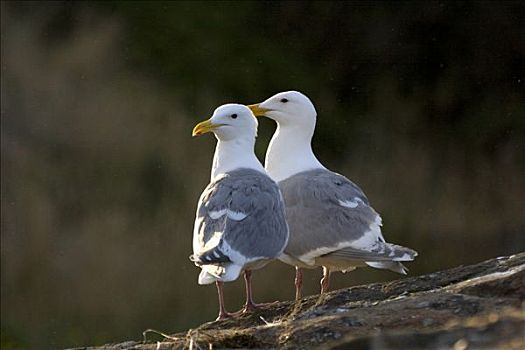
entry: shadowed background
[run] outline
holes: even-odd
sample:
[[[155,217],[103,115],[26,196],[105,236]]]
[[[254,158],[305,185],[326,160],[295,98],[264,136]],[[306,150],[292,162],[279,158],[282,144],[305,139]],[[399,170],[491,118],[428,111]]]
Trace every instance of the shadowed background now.
[[[229,102],[256,103],[279,91],[297,89],[311,97],[318,111],[318,128],[313,142],[315,151],[327,167],[345,175],[361,186],[383,219],[386,240],[416,249],[421,255],[408,266],[413,275],[525,250],[525,95],[524,91],[525,49],[524,4],[517,2],[305,2],[103,2],[1,3],[1,333],[3,349],[69,347],[140,338],[143,330],[152,327],[172,334],[215,318],[217,311],[215,286],[197,286],[198,270],[189,260],[196,200],[208,182],[215,139],[210,135],[192,140],[191,129],[199,121],[209,117],[218,105]],[[278,262],[254,274],[256,301],[293,299],[293,269]],[[334,288],[397,278],[394,273],[364,269],[352,273],[334,275]],[[241,280],[226,285],[228,309],[241,307],[243,288]],[[257,152],[262,159],[274,127],[273,122],[261,119]],[[321,270],[306,273],[306,294],[317,293]]]

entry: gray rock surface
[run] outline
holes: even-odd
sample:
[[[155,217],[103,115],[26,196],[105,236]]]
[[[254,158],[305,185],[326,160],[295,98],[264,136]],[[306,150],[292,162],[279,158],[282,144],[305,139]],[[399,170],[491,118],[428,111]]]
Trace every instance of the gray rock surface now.
[[[256,349],[404,349],[525,349],[525,252],[511,256],[495,258],[475,265],[463,266],[430,274],[384,283],[378,283],[333,291],[322,297],[318,296],[307,297],[298,302],[285,302],[277,303],[252,314],[229,320],[206,323],[185,333],[175,334],[161,341],[127,342],[75,349],[105,350],[128,349],[144,350],[169,349],[229,349],[233,348]]]

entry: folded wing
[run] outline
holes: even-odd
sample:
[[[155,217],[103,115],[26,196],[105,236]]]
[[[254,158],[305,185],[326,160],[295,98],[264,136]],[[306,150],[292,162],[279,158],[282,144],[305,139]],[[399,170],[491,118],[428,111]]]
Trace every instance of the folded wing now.
[[[280,255],[283,250],[288,238],[288,230],[284,215],[284,207],[278,187],[268,176],[258,171],[247,169],[240,169],[229,173],[209,184],[203,193],[199,201],[194,229],[193,252],[191,260],[204,269],[199,278],[199,283],[210,283],[216,280],[226,281],[235,280],[245,266],[260,260],[272,259]]]
[[[359,262],[375,267],[392,269],[397,272],[405,270],[399,262],[413,260],[417,253],[411,249],[392,244],[386,243],[381,232],[381,218],[369,204],[368,200],[361,189],[345,177],[324,169],[318,169],[295,175],[279,183],[286,203],[287,216],[291,234],[288,246],[284,253],[306,267],[320,264],[318,260],[331,261],[339,265],[334,268],[344,270],[352,265],[357,266]]]

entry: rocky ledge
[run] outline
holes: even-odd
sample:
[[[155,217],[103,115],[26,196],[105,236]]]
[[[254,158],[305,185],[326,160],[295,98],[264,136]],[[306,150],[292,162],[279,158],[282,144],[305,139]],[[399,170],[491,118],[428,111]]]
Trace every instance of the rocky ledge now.
[[[384,283],[378,283],[334,291],[324,296],[307,297],[297,302],[280,302],[252,314],[235,319],[206,323],[194,329],[164,337],[163,341],[127,342],[75,349],[103,350],[130,349],[142,350],[173,349],[223,349],[227,348],[264,349],[450,349],[458,350],[473,349],[525,349],[525,252],[515,255],[496,258],[474,265],[464,266],[425,275]]]

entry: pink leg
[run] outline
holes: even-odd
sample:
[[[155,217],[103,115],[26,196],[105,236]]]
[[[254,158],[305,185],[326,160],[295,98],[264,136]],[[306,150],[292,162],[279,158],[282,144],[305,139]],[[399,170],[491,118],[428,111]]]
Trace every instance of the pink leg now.
[[[328,292],[330,283],[330,271],[328,267],[323,266],[323,277],[321,280],[321,294]]]
[[[242,313],[247,313],[255,310],[259,308],[265,306],[273,304],[271,303],[265,303],[257,304],[253,302],[252,292],[251,277],[252,271],[250,270],[245,270],[244,275],[246,291],[246,301],[244,305],[244,308],[239,312]]]
[[[232,314],[228,313],[225,308],[224,303],[223,282],[219,281],[216,281],[216,285],[218,293],[219,299],[219,314],[216,320],[221,320],[226,319],[232,317]]]
[[[257,303],[256,305],[253,301],[252,293],[251,278],[251,270],[245,270],[244,275],[245,282],[246,296],[246,302],[244,306],[243,312],[254,311],[257,307]]]
[[[295,285],[296,289],[296,294],[295,298],[296,300],[300,300],[302,297],[303,278],[303,274],[302,270],[298,267],[296,267]]]

